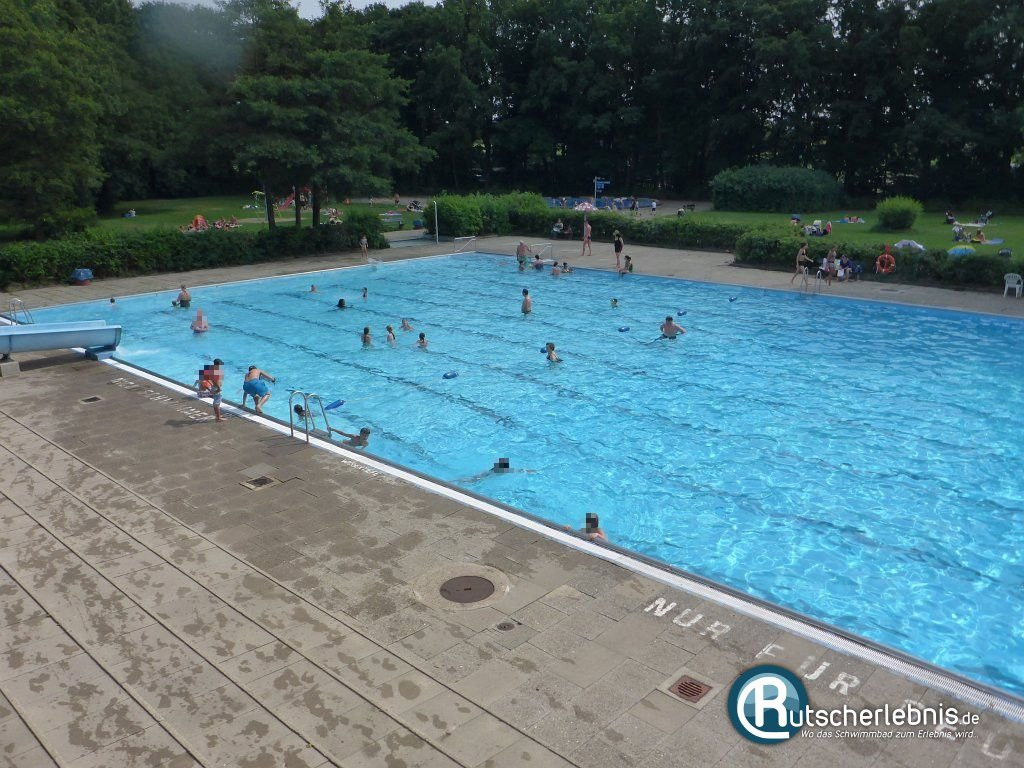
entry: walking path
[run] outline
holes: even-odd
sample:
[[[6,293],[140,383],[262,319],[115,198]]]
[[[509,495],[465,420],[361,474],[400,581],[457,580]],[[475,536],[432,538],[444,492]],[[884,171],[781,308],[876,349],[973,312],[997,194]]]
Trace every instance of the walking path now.
[[[22,374],[0,380],[0,766],[218,766],[557,767],[816,766],[1004,766],[1024,764],[1024,726],[984,712],[972,739],[797,739],[767,748],[754,745],[736,734],[723,711],[728,687],[739,672],[755,663],[778,662],[801,673],[816,707],[951,703],[948,697],[859,659],[845,656],[762,621],[642,576],[601,558],[236,417],[218,426],[195,400],[115,368],[63,352],[22,357]],[[337,265],[340,259],[327,258],[21,292],[31,303],[117,295]],[[499,587],[493,596],[468,608],[439,598],[440,584],[454,575],[486,576]],[[703,702],[691,706],[663,689],[686,672],[714,686]],[[635,251],[641,267],[656,256],[716,273],[718,255]],[[506,250],[507,240],[481,244]]]

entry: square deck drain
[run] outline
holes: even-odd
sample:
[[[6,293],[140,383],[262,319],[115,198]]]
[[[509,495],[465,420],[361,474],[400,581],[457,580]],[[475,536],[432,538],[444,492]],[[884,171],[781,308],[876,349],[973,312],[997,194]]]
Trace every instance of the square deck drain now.
[[[659,690],[679,701],[697,709],[703,709],[709,701],[715,698],[723,686],[716,682],[690,669],[684,667],[678,670],[667,680],[658,686]]]
[[[671,686],[671,689],[676,696],[688,702],[693,703],[699,702],[706,694],[712,690],[713,686],[698,681],[688,675],[684,675]]]
[[[274,478],[263,475],[240,483],[245,487],[251,490],[260,490],[280,483],[280,481]]]
[[[102,398],[98,396],[92,396],[80,399],[80,403],[91,403],[98,402],[102,400]]]

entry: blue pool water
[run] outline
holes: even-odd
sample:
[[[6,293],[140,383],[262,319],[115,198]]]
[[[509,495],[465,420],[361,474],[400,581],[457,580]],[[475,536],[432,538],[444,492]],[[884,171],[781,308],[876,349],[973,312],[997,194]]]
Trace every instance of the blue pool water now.
[[[585,511],[597,511],[613,541],[1011,691],[1024,694],[1024,490],[1024,359],[1020,345],[1024,323],[1011,319],[652,278],[586,271],[563,277],[517,272],[510,258],[471,254],[195,289],[191,313],[170,307],[173,292],[38,311],[37,321],[107,317],[127,328],[119,357],[191,385],[201,364],[218,355],[227,361],[227,398],[239,401],[242,372],[253,362],[278,377],[267,411],[286,420],[288,387],[320,392],[326,402],[345,398],[331,422],[347,431],[372,427],[372,452],[564,524],[580,525]],[[656,342],[660,321],[683,308],[686,337]],[[537,473],[475,477],[500,456]],[[197,306],[207,314],[212,331],[195,337],[188,325]],[[554,341],[565,362],[551,365],[540,351],[545,342]],[[523,286],[534,296],[534,313],[525,320],[519,311]],[[361,350],[359,330],[371,326],[374,348]],[[386,323],[399,335],[396,348],[384,343]],[[411,316],[416,333],[398,331],[401,316]],[[429,352],[413,347],[420,330],[427,332]],[[352,309],[332,308],[344,296]]]

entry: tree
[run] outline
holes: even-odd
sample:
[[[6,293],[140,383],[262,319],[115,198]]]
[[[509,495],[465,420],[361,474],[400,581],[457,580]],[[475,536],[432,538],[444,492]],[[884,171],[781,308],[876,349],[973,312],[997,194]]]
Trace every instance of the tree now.
[[[103,83],[113,78],[110,53],[96,22],[79,5],[51,0],[0,0],[0,121],[0,205],[8,218],[24,222],[39,236],[83,227],[94,215],[93,202],[102,177],[100,165],[101,125],[107,108],[104,102]]]

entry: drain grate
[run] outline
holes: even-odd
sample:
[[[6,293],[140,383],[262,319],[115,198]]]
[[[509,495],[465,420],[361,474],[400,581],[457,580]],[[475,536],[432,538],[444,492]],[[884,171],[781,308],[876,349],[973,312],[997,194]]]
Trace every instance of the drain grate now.
[[[102,400],[102,398],[98,396],[91,396],[89,397],[83,398],[79,401],[82,403],[91,403],[98,402]]]
[[[445,581],[440,588],[440,595],[449,601],[463,604],[481,601],[491,596],[495,590],[494,584],[488,579],[477,576],[460,576]]]
[[[257,490],[271,486],[280,483],[277,479],[264,475],[250,479],[241,483],[243,486],[252,490]]]
[[[695,703],[701,700],[706,694],[712,690],[712,686],[697,680],[685,674],[670,687],[671,692],[678,697],[689,702]]]
[[[518,624],[510,621],[504,621],[497,624],[496,627],[497,630],[505,632],[515,629]]]

